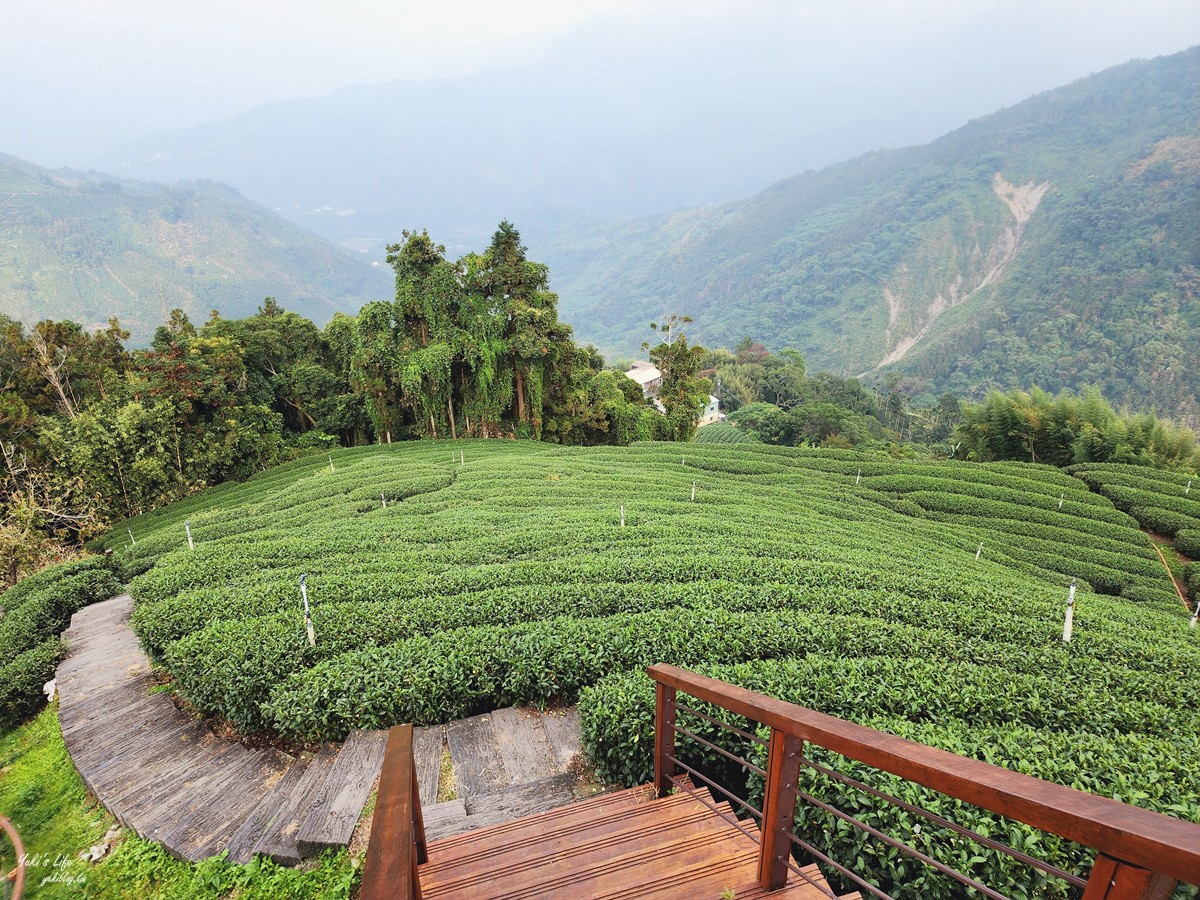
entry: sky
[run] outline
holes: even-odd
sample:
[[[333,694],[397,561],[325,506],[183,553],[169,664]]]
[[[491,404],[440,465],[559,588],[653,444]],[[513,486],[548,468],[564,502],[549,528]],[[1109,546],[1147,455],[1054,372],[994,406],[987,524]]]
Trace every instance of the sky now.
[[[0,25],[0,150],[47,166],[86,166],[114,145],[149,133],[221,119],[268,101],[323,95],[344,86],[407,79],[449,78],[518,65],[596,27],[643,31],[665,41],[691,27],[736,22],[740,35],[755,27],[790,44],[796,56],[834,61],[851,47],[857,60],[878,47],[874,65],[847,77],[886,83],[888,54],[909,40],[927,47],[941,35],[961,53],[963,39],[1004,42],[1006,63],[993,77],[1013,80],[1014,92],[1047,89],[1129,59],[1173,53],[1200,42],[1200,4],[1193,0],[1004,0],[627,0],[419,0],[211,0],[188,4],[146,0],[8,0]]]

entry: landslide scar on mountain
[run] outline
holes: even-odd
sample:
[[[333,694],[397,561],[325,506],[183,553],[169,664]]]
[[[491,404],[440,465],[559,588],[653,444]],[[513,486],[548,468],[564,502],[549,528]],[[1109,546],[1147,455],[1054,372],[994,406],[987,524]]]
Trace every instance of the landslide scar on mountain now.
[[[925,302],[923,310],[915,319],[916,331],[894,339],[903,315],[914,304],[922,303],[921,298],[905,296],[902,287],[883,286],[883,295],[889,310],[889,323],[885,332],[885,344],[892,348],[876,368],[899,361],[927,334],[931,326],[944,311],[970,298],[974,293],[998,280],[1005,272],[1020,246],[1025,227],[1052,184],[1048,181],[1038,183],[1031,181],[1022,185],[1011,184],[997,171],[992,180],[993,191],[1008,207],[1012,217],[985,251],[977,245],[968,259],[960,260],[959,271],[933,298]],[[907,280],[908,266],[902,262],[897,271],[898,280]]]

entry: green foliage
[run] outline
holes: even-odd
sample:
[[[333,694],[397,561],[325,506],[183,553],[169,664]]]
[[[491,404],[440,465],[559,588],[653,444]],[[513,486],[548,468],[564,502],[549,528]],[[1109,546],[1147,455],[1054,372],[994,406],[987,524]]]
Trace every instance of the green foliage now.
[[[753,443],[754,439],[733,425],[722,422],[716,422],[698,429],[693,439],[696,443],[707,444],[726,444]]]
[[[642,348],[649,351],[649,360],[661,371],[661,383],[655,396],[662,406],[666,422],[666,439],[683,441],[690,440],[695,433],[700,413],[706,404],[712,386],[710,381],[699,374],[705,351],[698,345],[689,346],[684,327],[692,321],[689,317],[671,314],[663,324],[651,323],[651,329],[662,334],[662,339],[651,348],[649,341],[642,344]]]
[[[1187,485],[1194,480],[1200,490],[1200,480],[1185,472],[1169,472],[1146,467],[1115,464],[1091,464],[1072,467],[1069,471],[1099,494],[1109,499],[1118,508],[1127,511],[1144,529],[1168,536],[1200,528],[1200,494],[1192,494]]]
[[[1181,554],[1193,560],[1200,559],[1200,528],[1192,528],[1188,527],[1177,532],[1174,539],[1175,547]]]
[[[557,320],[557,296],[548,290],[548,268],[527,258],[518,233],[510,223],[502,221],[487,251],[450,262],[428,234],[404,232],[404,243],[388,246],[388,261],[396,272],[396,301],[372,303],[362,309],[352,328],[349,372],[352,386],[364,398],[375,434],[389,441],[394,437],[527,437],[569,444],[626,443],[636,437],[641,398],[624,392],[592,348],[578,348],[571,339],[571,329]]]
[[[967,458],[985,461],[1022,459],[1062,466],[1093,463],[1135,464],[1195,470],[1200,464],[1200,454],[1193,431],[1160,420],[1153,415],[1118,415],[1094,388],[1077,397],[1062,393],[1056,398],[1036,388],[1028,393],[1015,390],[1005,394],[993,390],[982,404],[963,406],[964,423],[955,432]]]
[[[14,651],[4,657],[7,661],[0,668],[0,734],[13,729],[32,714],[45,699],[42,690],[44,684],[53,679],[58,662],[65,653],[65,646],[57,636],[23,649]]]
[[[87,325],[105,322],[118,308],[137,345],[145,346],[162,320],[164,297],[197,319],[216,307],[230,317],[251,315],[258,300],[273,293],[282,295],[305,316],[324,322],[337,309],[353,309],[387,288],[383,274],[337,246],[291,224],[231,190],[210,182],[171,186],[139,181],[116,181],[93,172],[49,171],[8,157],[0,161],[0,176],[25,172],[22,186],[5,205],[5,241],[0,246],[0,312],[31,324],[41,319],[70,318]]]
[[[0,595],[0,690],[0,733],[15,727],[44,701],[42,686],[53,677],[56,665],[64,650],[58,635],[69,625],[71,616],[82,607],[120,593],[121,589],[108,561],[100,557],[50,567],[24,579]]]
[[[53,706],[24,726],[0,738],[0,808],[16,824],[31,860],[26,887],[29,897],[54,900],[84,896],[98,900],[122,900],[131,896],[153,900],[226,900],[231,897],[265,900],[327,900],[350,897],[360,874],[345,852],[327,853],[305,869],[292,869],[260,858],[243,867],[231,864],[221,855],[195,865],[171,858],[159,845],[126,831],[120,834],[111,852],[98,863],[85,863],[77,857],[102,840],[114,821],[91,797],[76,772],[62,738]]]

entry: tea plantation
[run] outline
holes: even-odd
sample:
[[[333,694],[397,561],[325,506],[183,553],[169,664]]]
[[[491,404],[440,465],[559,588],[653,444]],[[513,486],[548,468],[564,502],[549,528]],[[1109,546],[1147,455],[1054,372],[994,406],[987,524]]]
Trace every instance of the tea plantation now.
[[[1193,762],[1200,731],[1200,639],[1139,523],[1138,509],[1183,507],[1130,501],[1135,473],[1066,472],[1038,465],[900,461],[842,451],[788,449],[752,444],[642,444],[627,448],[565,448],[527,442],[465,441],[360,448],[291,463],[124,523],[109,536],[136,598],[134,625],[149,651],[174,674],[176,688],[198,708],[227,717],[243,732],[271,731],[302,739],[340,739],[350,728],[440,722],[513,703],[580,699],[586,744],[605,777],[632,784],[649,778],[654,690],[639,669],[657,661],[690,667],[828,712],[1061,782],[1200,821],[1200,771]],[[1068,583],[1078,578],[1073,641],[1061,641]],[[1087,868],[1077,848],[1042,847],[1068,866]],[[316,643],[308,644],[299,582],[304,575]],[[1040,839],[1001,822],[1022,840]],[[865,853],[850,841],[837,852]]]

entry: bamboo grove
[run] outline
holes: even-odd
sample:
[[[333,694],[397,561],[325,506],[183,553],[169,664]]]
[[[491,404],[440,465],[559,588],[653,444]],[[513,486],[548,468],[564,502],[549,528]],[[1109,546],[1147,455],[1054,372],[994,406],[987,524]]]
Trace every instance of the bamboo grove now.
[[[404,243],[389,246],[387,259],[397,273],[395,302],[374,302],[363,308],[353,326],[352,383],[367,399],[367,410],[376,434],[388,442],[395,435],[430,437],[549,437],[563,443],[627,443],[636,436],[644,408],[619,375],[603,372],[603,360],[594,350],[577,347],[571,339],[571,328],[557,319],[557,296],[548,290],[548,267],[528,259],[515,227],[502,221],[487,251],[451,262],[425,232],[404,234]]]

